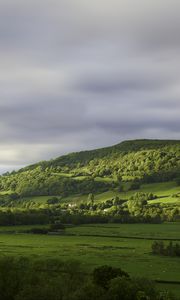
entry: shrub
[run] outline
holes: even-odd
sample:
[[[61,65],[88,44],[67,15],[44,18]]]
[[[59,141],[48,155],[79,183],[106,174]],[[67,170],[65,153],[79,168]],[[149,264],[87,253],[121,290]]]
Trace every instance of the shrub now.
[[[93,274],[93,280],[95,284],[99,285],[104,288],[107,288],[109,283],[111,279],[118,277],[123,277],[121,276],[129,277],[128,273],[127,273],[119,268],[114,268],[110,266],[105,265],[94,269]]]
[[[44,228],[40,228],[36,227],[38,228],[31,228],[28,232],[28,233],[39,234],[47,234],[48,233],[48,229]]]

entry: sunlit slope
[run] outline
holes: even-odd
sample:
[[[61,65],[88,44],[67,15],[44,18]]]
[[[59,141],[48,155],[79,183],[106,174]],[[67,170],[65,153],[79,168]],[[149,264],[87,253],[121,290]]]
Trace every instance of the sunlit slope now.
[[[100,194],[107,191],[116,190],[119,184],[127,185],[133,182],[139,182],[140,186],[146,183],[150,184],[170,181],[177,181],[180,176],[180,141],[170,140],[136,140],[132,141],[126,141],[111,147],[103,148],[95,150],[78,152],[62,156],[53,160],[40,162],[34,165],[29,166],[16,172],[8,173],[0,177],[0,192],[10,191],[14,192],[24,197],[31,196],[40,196],[59,195],[64,198],[79,194],[83,195],[90,193]],[[166,188],[164,186],[164,193]]]
[[[121,199],[127,200],[133,195],[137,192],[152,193],[157,196],[157,199],[151,200],[147,202],[150,204],[160,203],[165,204],[179,204],[180,206],[180,188],[176,183],[172,181],[173,182],[168,182],[148,184],[143,184],[138,190],[130,191],[118,192],[118,190],[116,189],[101,193],[96,193],[94,194],[95,198],[94,199],[95,203],[99,203],[104,202],[113,198],[117,196]],[[70,195],[67,197],[60,197],[61,196],[53,195],[59,197],[60,203],[64,204],[69,203],[67,204],[72,204],[87,203],[88,201],[88,195],[74,194],[76,195]],[[29,197],[23,197],[21,201],[18,205],[16,206],[20,208],[23,207],[24,203],[32,202],[32,201],[38,205],[36,206],[42,205],[42,209],[45,206],[48,200],[51,196],[31,196]],[[174,195],[177,195],[178,193],[179,197],[174,197]]]

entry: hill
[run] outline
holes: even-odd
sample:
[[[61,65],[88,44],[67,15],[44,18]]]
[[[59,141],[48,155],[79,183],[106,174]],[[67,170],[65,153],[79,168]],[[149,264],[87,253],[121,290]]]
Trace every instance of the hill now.
[[[80,164],[84,166],[92,160],[96,159],[100,159],[115,155],[116,154],[124,154],[137,152],[145,150],[163,150],[167,151],[168,149],[177,148],[180,152],[180,140],[152,140],[145,139],[141,140],[134,140],[124,141],[116,145],[108,147],[93,150],[76,152],[61,156],[55,159],[48,161],[42,161],[38,163],[28,166],[19,170],[20,173],[24,171],[33,169],[39,166],[44,168],[48,167],[60,167],[69,166],[70,169]]]
[[[40,195],[58,195],[67,196],[73,194],[84,194],[98,192],[103,192],[120,185],[120,182],[130,182],[134,184],[134,189],[140,183],[145,183],[160,182],[178,179],[180,175],[180,141],[174,140],[134,140],[132,141],[125,141],[119,144],[109,147],[88,151],[83,151],[62,156],[49,161],[42,161],[36,164],[28,166],[16,172],[7,173],[0,177],[0,190],[5,191],[10,190],[25,196]]]
[[[125,223],[130,222],[152,222],[175,221],[179,220],[180,180],[180,141],[144,140],[137,140],[133,141],[126,141],[111,147],[94,150],[68,154],[49,161],[40,162],[22,169],[16,172],[8,173],[0,177],[0,225],[31,224],[53,222],[59,221],[65,223],[69,223],[78,224],[82,223],[115,222]]]

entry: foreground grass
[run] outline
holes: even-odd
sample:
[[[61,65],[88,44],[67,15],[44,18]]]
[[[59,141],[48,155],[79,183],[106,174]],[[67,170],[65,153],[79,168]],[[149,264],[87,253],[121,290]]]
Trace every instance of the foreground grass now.
[[[156,256],[151,254],[151,247],[152,241],[147,239],[151,237],[154,239],[162,238],[167,239],[167,238],[176,240],[180,238],[180,224],[176,223],[168,223],[164,224],[126,224],[120,225],[116,224],[112,224],[84,226],[79,226],[66,229],[66,235],[57,236],[25,234],[21,233],[15,234],[9,234],[5,232],[4,228],[0,229],[3,234],[0,234],[0,256],[10,255],[15,256],[28,256],[35,259],[42,257],[46,258],[73,259],[80,260],[83,265],[88,267],[89,272],[94,267],[106,264],[122,268],[128,272],[133,276],[140,276],[155,280],[160,280],[179,281],[180,258]],[[14,231],[22,231],[30,226],[16,226]],[[180,285],[174,285],[174,289],[180,296]],[[137,236],[144,238],[140,240],[136,239]],[[92,236],[97,234],[100,236]],[[128,236],[124,238],[120,236]]]
[[[87,264],[90,269],[95,266],[106,264],[122,267],[132,275],[135,276],[144,276],[152,279],[165,280],[179,280],[179,258],[175,258],[154,256],[151,253],[151,241],[145,240],[135,240],[126,238],[122,239],[113,239],[105,237],[101,238],[97,237],[67,236],[51,236],[24,234],[18,234],[14,235],[6,234],[1,235],[0,250],[0,255],[11,255],[20,256],[24,255],[33,257],[35,258],[39,256],[50,258],[54,257],[64,259],[76,259],[81,261],[82,263]]]
[[[176,222],[172,223],[152,224],[100,224],[84,225],[72,227],[67,229],[66,231],[67,233],[76,234],[91,235],[95,234],[105,236],[103,235],[122,237],[126,236],[128,237],[158,239],[169,239],[180,240],[180,223],[174,223]]]

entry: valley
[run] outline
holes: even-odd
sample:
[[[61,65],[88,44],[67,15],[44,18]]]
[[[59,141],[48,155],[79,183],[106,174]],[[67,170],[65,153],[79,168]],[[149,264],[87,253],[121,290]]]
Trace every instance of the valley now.
[[[124,142],[114,146],[96,150],[74,153],[52,160],[38,163],[0,176],[0,259],[13,258],[17,259],[26,258],[35,263],[40,260],[62,262],[78,262],[90,278],[94,269],[105,265],[124,269],[132,278],[143,277],[156,283],[157,288],[171,292],[180,298],[180,281],[179,274],[180,266],[179,255],[180,233],[180,141],[136,140],[138,141]],[[153,245],[156,241],[162,248],[158,254],[153,253]]]

